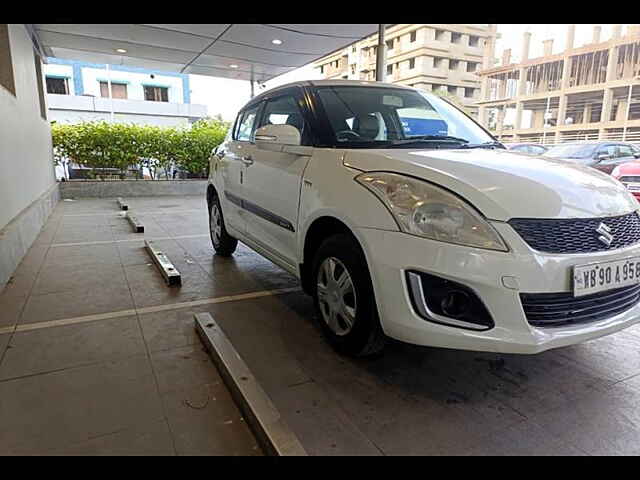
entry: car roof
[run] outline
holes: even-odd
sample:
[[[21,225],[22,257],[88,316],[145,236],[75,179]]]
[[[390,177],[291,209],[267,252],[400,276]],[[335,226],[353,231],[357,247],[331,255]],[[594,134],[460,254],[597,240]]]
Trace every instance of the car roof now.
[[[259,101],[263,98],[269,96],[278,91],[294,87],[312,87],[335,86],[351,86],[374,87],[413,90],[417,89],[408,86],[376,81],[350,80],[334,80],[330,79],[328,80],[310,80],[291,82],[271,89],[261,93],[252,99],[248,104]]]

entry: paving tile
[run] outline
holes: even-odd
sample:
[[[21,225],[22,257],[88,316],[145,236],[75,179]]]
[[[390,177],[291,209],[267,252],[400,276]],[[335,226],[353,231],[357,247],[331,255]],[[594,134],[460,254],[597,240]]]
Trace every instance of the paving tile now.
[[[29,323],[34,323],[90,315],[132,309],[134,305],[130,290],[126,284],[118,285],[104,285],[99,288],[79,293],[73,292],[57,293],[41,295],[33,295],[28,299],[20,320],[20,324]]]
[[[176,451],[180,455],[204,455],[247,456],[262,455],[255,438],[246,424],[225,386],[221,384],[204,384],[182,389],[174,390],[162,396],[163,403],[170,426]]]
[[[640,392],[629,387],[622,383],[617,383],[605,394],[598,392],[587,395],[582,398],[548,412],[542,413],[528,419],[533,423],[560,440],[591,455],[640,455],[640,410],[638,406],[640,399]]]
[[[83,267],[89,265],[100,265],[99,269],[103,265],[120,265],[120,259],[117,248],[115,244],[97,244],[95,245],[87,245],[59,246],[50,248],[43,265],[44,268],[51,267],[59,267],[69,265],[75,267]]]
[[[209,259],[215,256],[215,252],[212,246],[210,238],[206,237],[200,238],[185,238],[175,240],[194,258],[200,258]]]
[[[302,384],[272,392],[267,391],[282,416],[291,429],[298,437],[305,448],[310,455],[382,455],[380,451],[371,441],[351,420],[348,415],[335,405],[331,398],[321,386],[314,382],[307,382]]]
[[[621,380],[640,373],[640,336],[622,331],[587,342],[558,349],[559,354],[583,366],[595,374],[616,381]]]
[[[145,354],[124,359],[0,382],[0,453],[5,454],[40,454],[58,446],[81,442],[130,428],[147,425],[164,418],[151,366]]]
[[[15,333],[0,368],[0,380],[106,361],[145,353],[145,347],[136,316],[131,316],[95,322],[34,330]]]
[[[49,250],[49,246],[36,245],[32,245],[14,272],[14,276],[29,276],[27,275],[35,276],[40,269]]]
[[[209,306],[196,307],[152,313],[139,315],[139,320],[147,347],[150,352],[154,352],[192,345],[200,344],[200,340],[195,330],[194,317],[194,313],[208,311]]]
[[[2,359],[6,349],[9,344],[10,339],[12,334],[6,333],[8,334],[1,334],[0,337],[0,367],[2,364]]]
[[[219,385],[222,381],[216,368],[202,344],[200,343],[174,349],[151,353],[151,361],[158,383],[161,394],[177,390],[183,390],[197,385],[208,384]]]
[[[99,436],[85,441],[58,447],[46,451],[46,455],[66,455],[133,456],[170,456],[175,455],[172,438],[167,423],[164,419],[149,424]]]
[[[311,379],[290,352],[284,340],[281,327],[287,317],[294,314],[272,297],[210,305],[209,310],[212,316],[221,327],[236,349],[265,389],[271,391],[302,383]]]
[[[10,327],[17,324],[27,299],[27,295],[8,295],[0,294],[0,328],[6,327]]]
[[[43,267],[37,278],[32,291],[32,295],[41,295],[54,293],[71,292],[81,294],[87,291],[104,289],[105,291],[114,286],[127,286],[127,281],[124,270],[118,259],[117,263],[95,265],[95,264],[76,265],[72,262],[56,265],[52,265]]]
[[[529,422],[523,421],[488,436],[468,451],[467,455],[480,456],[583,456],[587,454],[546,432],[539,427]]]
[[[109,226],[100,225],[98,226],[82,226],[68,227],[63,229],[59,228],[53,239],[53,243],[57,244],[66,243],[74,243],[100,241],[113,241],[113,235]]]

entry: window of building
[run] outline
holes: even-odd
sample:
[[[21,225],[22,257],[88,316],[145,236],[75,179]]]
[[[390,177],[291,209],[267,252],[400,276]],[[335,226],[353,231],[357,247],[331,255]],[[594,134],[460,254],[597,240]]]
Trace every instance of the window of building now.
[[[352,47],[352,52],[356,53],[354,52],[356,52],[356,47],[354,44]]]
[[[464,94],[466,98],[472,98],[474,97],[475,89],[473,89],[475,88],[465,87],[465,92]]]
[[[456,44],[461,42],[462,35],[461,33],[453,32],[451,34],[451,42]]]
[[[442,68],[444,65],[444,61],[445,59],[441,57],[433,57],[433,62],[434,68]]]
[[[479,46],[479,42],[480,38],[478,36],[470,35],[469,38],[469,46],[475,47]]]
[[[393,48],[394,44],[394,41],[393,40],[389,40],[387,41],[386,42],[386,46],[388,50],[394,49]]]
[[[68,79],[66,78],[46,77],[46,87],[47,93],[52,94],[69,95]]]
[[[410,42],[415,42],[416,40],[416,33],[418,32],[414,31],[410,33]]]
[[[43,75],[41,67],[41,60],[39,56],[34,51],[33,53],[35,65],[36,80],[38,92],[41,117],[45,120],[47,120],[46,104],[45,100],[43,83]]]
[[[151,101],[155,101],[168,102],[168,88],[166,87],[148,86],[144,86],[144,92],[145,100]]]
[[[320,68],[320,73],[323,74],[324,72],[324,65],[321,65]]]
[[[478,62],[467,62],[466,69],[466,71],[471,73],[476,72],[478,66]]]
[[[393,64],[389,64],[391,65],[387,65],[387,70],[386,68],[387,75],[392,75],[393,71]]]
[[[454,96],[457,92],[457,87],[455,86],[447,86],[447,90],[449,94],[454,94]]]
[[[452,70],[457,70],[459,66],[459,60],[451,59],[449,61],[449,69]]]
[[[0,84],[10,92],[15,97],[15,84],[11,52],[9,39],[8,24],[0,24]]]
[[[438,41],[442,41],[444,40],[445,32],[444,30],[435,29],[435,40]]]
[[[111,82],[111,94],[112,98],[117,99],[127,99],[127,85],[123,83]],[[100,87],[101,97],[108,98],[109,96],[108,82],[100,81]],[[146,87],[145,88],[145,97],[146,95]]]
[[[409,58],[409,69],[414,69],[415,67],[415,58],[411,58],[410,60]]]

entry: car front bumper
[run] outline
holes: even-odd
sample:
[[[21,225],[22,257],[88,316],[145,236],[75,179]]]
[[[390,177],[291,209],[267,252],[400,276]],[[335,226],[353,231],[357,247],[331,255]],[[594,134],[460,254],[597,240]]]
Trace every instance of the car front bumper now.
[[[443,243],[399,232],[364,228],[358,229],[370,266],[382,328],[387,335],[398,340],[414,344],[467,350],[530,354],[585,341],[619,331],[640,321],[640,303],[619,314],[589,322],[549,327],[533,327],[528,323],[520,299],[520,293],[555,293],[571,291],[571,271],[573,266],[637,256],[640,256],[640,244],[618,250],[583,254],[548,254],[533,251],[508,224],[494,221],[493,225],[510,247],[510,252],[500,252]],[[488,330],[476,331],[437,323],[424,319],[417,314],[410,300],[406,276],[406,271],[420,271],[462,284],[473,290],[485,305],[496,324]]]

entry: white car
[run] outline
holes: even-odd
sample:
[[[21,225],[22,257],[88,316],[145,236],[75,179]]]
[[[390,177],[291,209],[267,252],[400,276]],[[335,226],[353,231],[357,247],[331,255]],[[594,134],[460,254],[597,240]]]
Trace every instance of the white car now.
[[[212,243],[218,255],[232,255],[239,240],[300,279],[303,289],[314,297],[324,332],[337,351],[353,355],[368,355],[382,350],[386,336],[414,344],[492,352],[533,353],[573,344],[621,330],[640,320],[640,219],[637,201],[620,183],[605,174],[580,165],[534,156],[526,160],[508,151],[470,117],[440,97],[411,88],[375,82],[345,81],[304,81],[282,86],[255,97],[241,110],[228,136],[212,155],[207,195]]]

